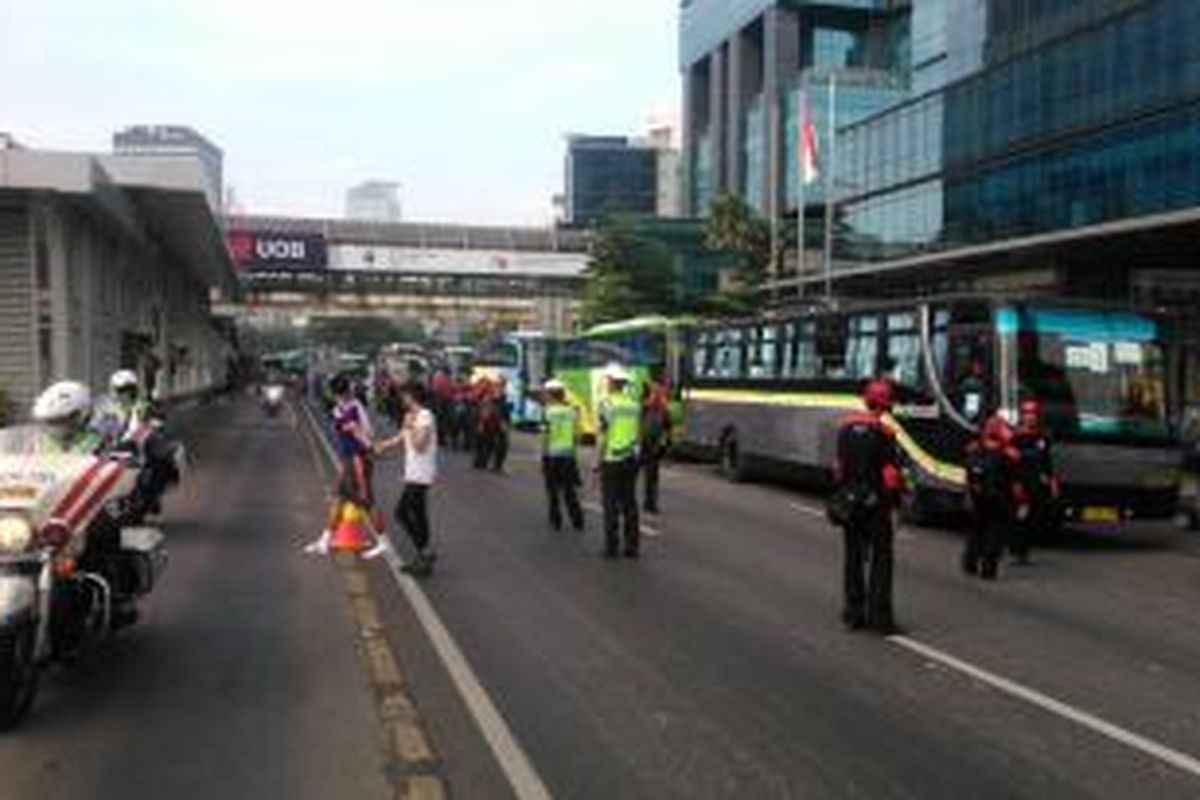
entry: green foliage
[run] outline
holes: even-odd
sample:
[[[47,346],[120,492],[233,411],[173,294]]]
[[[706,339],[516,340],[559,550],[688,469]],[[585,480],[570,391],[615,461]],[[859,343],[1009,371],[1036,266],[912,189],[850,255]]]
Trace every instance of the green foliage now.
[[[627,223],[617,220],[608,220],[600,225],[593,239],[588,266],[584,273],[586,280],[582,293],[582,321],[585,326],[647,314],[675,314],[680,311],[677,272],[674,256],[668,248],[659,242],[641,236]]]
[[[709,215],[705,222],[703,235],[705,247],[710,250],[738,253],[738,265],[734,276],[736,285],[716,298],[710,298],[709,304],[724,310],[720,313],[745,313],[754,307],[758,291],[765,279],[772,256],[771,225],[756,213],[740,196],[727,192],[719,195],[712,202]]]

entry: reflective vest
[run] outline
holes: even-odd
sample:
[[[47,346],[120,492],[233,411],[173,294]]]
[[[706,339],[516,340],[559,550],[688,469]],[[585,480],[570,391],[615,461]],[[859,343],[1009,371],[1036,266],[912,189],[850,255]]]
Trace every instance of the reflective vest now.
[[[575,452],[577,415],[575,409],[569,405],[561,403],[553,403],[546,406],[544,410],[545,424],[543,435],[543,444],[545,456],[560,457],[574,456]]]
[[[602,401],[600,412],[601,418],[605,423],[603,460],[607,462],[623,461],[636,455],[636,450],[640,432],[641,407],[637,402],[623,395],[613,395]]]

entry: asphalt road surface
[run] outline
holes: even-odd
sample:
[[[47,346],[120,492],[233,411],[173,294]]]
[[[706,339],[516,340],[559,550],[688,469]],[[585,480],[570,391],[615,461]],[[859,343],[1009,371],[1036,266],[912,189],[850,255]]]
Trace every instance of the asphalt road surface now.
[[[897,543],[897,615],[909,634],[899,641],[843,632],[838,622],[840,545],[813,498],[786,488],[725,483],[704,466],[671,466],[664,475],[663,516],[649,519],[641,561],[604,561],[597,514],[583,535],[548,527],[533,439],[517,436],[507,474],[476,473],[462,454],[447,453],[432,505],[439,571],[419,587],[376,561],[368,569],[388,640],[401,664],[453,798],[537,797],[528,780],[511,781],[513,754],[523,755],[539,786],[554,798],[1195,798],[1200,790],[1200,542],[1170,529],[1072,536],[991,585],[970,581],[957,572],[958,533],[926,529],[902,532]],[[70,671],[53,675],[29,725],[0,741],[0,796],[6,798],[385,797],[390,785],[376,711],[356,653],[353,621],[333,566],[295,552],[321,523],[324,484],[311,443],[290,417],[263,424],[254,407],[242,404],[202,412],[201,462],[187,490],[170,501],[171,568],[142,625]],[[379,464],[377,491],[389,510],[399,491],[397,460]],[[463,660],[446,667],[444,634]]]

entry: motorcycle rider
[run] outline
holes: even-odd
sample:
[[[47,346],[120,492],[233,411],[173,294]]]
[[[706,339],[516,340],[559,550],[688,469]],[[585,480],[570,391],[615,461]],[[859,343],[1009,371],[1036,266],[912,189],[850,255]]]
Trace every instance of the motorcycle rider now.
[[[109,382],[110,394],[100,399],[96,405],[93,427],[103,439],[106,447],[111,448],[121,443],[141,423],[148,419],[150,410],[149,404],[142,396],[138,377],[132,370],[122,369],[113,373]]]
[[[62,381],[51,385],[38,396],[32,409],[32,416],[44,434],[43,447],[48,453],[59,454],[90,455],[100,451],[104,439],[90,426],[93,407],[90,389],[84,384],[74,381]]]
[[[161,500],[168,488],[179,480],[179,469],[176,460],[176,446],[161,433],[161,415],[142,391],[137,373],[128,369],[122,369],[113,373],[109,380],[110,394],[98,402],[93,427],[102,438],[104,450],[132,452],[142,460],[142,466],[138,474],[137,497],[140,513],[161,514]]]

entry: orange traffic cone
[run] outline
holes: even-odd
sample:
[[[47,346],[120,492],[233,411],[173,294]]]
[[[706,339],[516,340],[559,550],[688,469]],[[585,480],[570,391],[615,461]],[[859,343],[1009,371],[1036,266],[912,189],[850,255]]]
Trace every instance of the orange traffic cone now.
[[[331,537],[330,550],[337,552],[359,553],[369,547],[367,526],[368,520],[367,512],[356,504],[348,502],[343,502],[339,513],[338,520]]]

